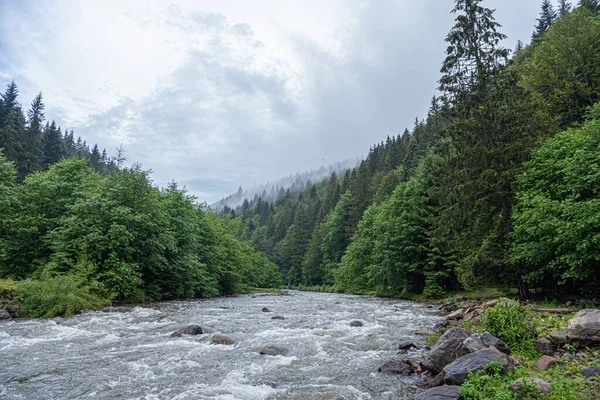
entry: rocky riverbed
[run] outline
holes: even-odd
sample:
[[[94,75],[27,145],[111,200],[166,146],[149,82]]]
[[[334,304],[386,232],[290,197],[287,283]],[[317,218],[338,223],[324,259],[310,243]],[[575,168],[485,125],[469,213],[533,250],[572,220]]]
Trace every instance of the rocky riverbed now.
[[[292,291],[287,295],[258,294],[198,301],[179,301],[86,312],[69,318],[38,319],[16,319],[0,322],[0,399],[298,399],[310,400],[329,399],[411,399],[426,386],[421,376],[411,370],[409,374],[378,372],[379,368],[393,360],[410,360],[416,364],[421,360],[427,331],[443,318],[439,310],[427,304],[369,297]],[[399,344],[411,341],[416,345],[399,353]]]

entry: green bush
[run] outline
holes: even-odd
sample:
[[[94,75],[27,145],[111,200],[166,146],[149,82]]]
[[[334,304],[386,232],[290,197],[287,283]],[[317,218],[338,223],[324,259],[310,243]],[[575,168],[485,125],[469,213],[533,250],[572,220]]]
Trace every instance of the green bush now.
[[[522,348],[528,342],[537,337],[537,333],[535,328],[533,313],[528,309],[524,307],[517,301],[505,298],[501,298],[495,306],[485,310],[482,316],[482,324],[489,333],[501,339],[510,347]]]
[[[83,280],[72,275],[60,275],[44,280],[28,280],[19,282],[15,291],[21,305],[21,310],[26,312],[29,317],[34,317],[51,318],[57,316],[70,316],[83,310],[94,309],[101,307],[108,304],[110,300],[100,297],[97,293],[97,287],[84,284]]]

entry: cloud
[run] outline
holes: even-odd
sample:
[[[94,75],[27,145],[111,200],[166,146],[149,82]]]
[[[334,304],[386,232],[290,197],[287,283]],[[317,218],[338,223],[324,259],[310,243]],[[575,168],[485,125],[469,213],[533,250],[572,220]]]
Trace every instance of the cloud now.
[[[163,185],[174,179],[204,200],[211,202],[236,190],[239,185],[248,186],[366,153],[371,145],[412,125],[415,117],[423,117],[436,88],[445,47],[443,39],[454,22],[447,3],[441,8],[439,0],[411,1],[332,1],[324,8],[285,6],[274,0],[251,7],[227,0],[170,4],[132,0],[124,4],[117,1],[74,3],[65,0],[54,3],[25,2],[14,7],[0,2],[0,12],[11,19],[0,23],[0,77],[13,76],[27,96],[43,90],[49,116],[75,130],[75,134],[110,151],[124,143],[129,161],[138,161],[153,172],[156,183]],[[528,24],[536,18],[538,6],[523,6],[519,0],[493,1],[489,4],[498,7],[512,41],[530,35]]]

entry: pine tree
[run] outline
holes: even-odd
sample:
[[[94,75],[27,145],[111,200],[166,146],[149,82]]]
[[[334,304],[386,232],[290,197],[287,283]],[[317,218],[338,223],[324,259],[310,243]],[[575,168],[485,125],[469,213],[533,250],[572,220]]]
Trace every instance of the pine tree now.
[[[541,41],[542,36],[549,28],[554,22],[557,18],[557,14],[549,0],[543,0],[540,13],[540,18],[536,19],[538,22],[532,35],[532,40],[536,42]]]
[[[455,111],[463,115],[468,114],[471,108],[479,105],[484,102],[490,87],[496,81],[506,62],[509,52],[501,47],[500,42],[507,37],[496,30],[501,26],[495,21],[492,10],[479,6],[480,0],[456,0],[453,13],[460,13],[456,18],[456,23],[445,39],[449,44],[441,70],[442,75],[439,88],[450,102],[455,106]]]
[[[524,46],[523,42],[519,39],[516,44],[514,53],[517,54],[523,50]]]
[[[59,161],[64,156],[64,152],[61,134],[60,129],[56,125],[54,119],[50,125],[47,124],[44,130],[43,145],[44,143],[44,167],[47,168],[51,165]]]
[[[572,5],[566,0],[559,0],[558,13],[559,17],[565,17],[569,15],[571,11]]]
[[[32,102],[30,108],[27,113],[28,123],[22,143],[23,153],[21,160],[19,171],[19,178],[22,179],[28,174],[40,170],[44,159],[44,155],[42,141],[43,137],[44,107],[42,93],[39,93]]]
[[[580,7],[589,9],[591,11],[596,14],[600,14],[600,1],[598,0],[579,0],[578,6]]]
[[[20,106],[17,101],[18,93],[18,88],[13,80],[7,87],[4,94],[1,95],[2,99],[2,106],[0,109],[0,149],[3,149],[5,157],[13,162],[17,163],[22,150],[20,141],[23,135],[25,121]]]

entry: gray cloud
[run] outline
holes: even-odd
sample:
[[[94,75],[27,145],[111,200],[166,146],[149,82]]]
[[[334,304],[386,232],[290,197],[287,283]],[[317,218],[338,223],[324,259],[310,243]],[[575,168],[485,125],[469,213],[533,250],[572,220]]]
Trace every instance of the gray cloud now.
[[[130,161],[141,161],[145,168],[153,168],[155,182],[162,184],[174,179],[204,200],[211,202],[236,190],[239,185],[248,186],[366,153],[370,145],[411,126],[415,117],[424,117],[436,87],[445,48],[444,37],[453,23],[453,16],[449,14],[451,3],[434,0],[418,1],[372,1],[363,2],[352,1],[347,4],[351,22],[337,32],[335,50],[303,36],[285,38],[293,55],[293,60],[272,52],[247,23],[231,23],[225,15],[218,13],[187,11],[177,6],[169,6],[165,12],[147,15],[137,23],[142,29],[162,27],[177,31],[179,36],[164,38],[183,55],[178,63],[159,77],[151,91],[141,97],[121,96],[118,104],[90,114],[86,120],[73,126],[77,135],[110,150],[123,143]],[[500,8],[498,18],[511,38],[507,45],[512,46],[518,37],[527,38],[539,8],[537,4],[524,5],[518,0],[493,0],[489,6]],[[110,83],[99,82],[109,96],[115,96],[121,89]],[[62,116],[65,111],[58,106],[49,107],[48,114]],[[90,109],[91,105],[71,100],[80,108]]]

